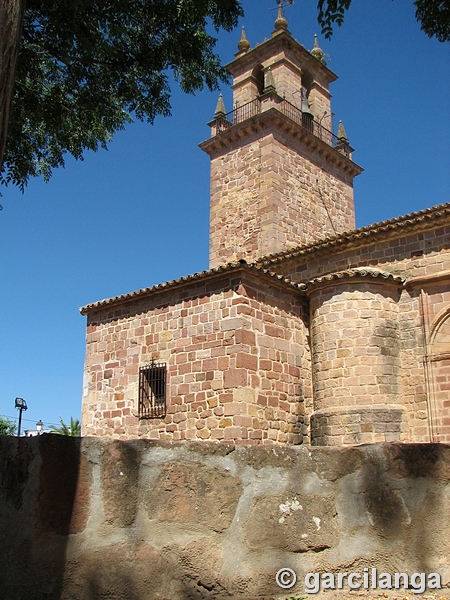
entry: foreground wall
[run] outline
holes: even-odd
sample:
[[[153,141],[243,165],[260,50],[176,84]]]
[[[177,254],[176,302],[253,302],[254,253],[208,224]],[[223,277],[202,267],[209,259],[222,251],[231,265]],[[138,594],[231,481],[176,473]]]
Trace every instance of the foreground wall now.
[[[118,441],[97,439],[73,439],[51,434],[29,439],[0,437],[0,476],[2,481],[0,500],[0,583],[3,600],[80,599],[175,600],[275,596],[279,598],[304,594],[304,577],[307,572],[362,572],[371,566],[390,573],[439,572],[445,585],[450,586],[450,446],[440,445],[411,445],[389,444],[342,448],[236,446],[203,442]],[[300,580],[296,587],[284,593],[275,583],[275,573],[284,566],[295,570]],[[448,597],[448,587],[437,596]]]

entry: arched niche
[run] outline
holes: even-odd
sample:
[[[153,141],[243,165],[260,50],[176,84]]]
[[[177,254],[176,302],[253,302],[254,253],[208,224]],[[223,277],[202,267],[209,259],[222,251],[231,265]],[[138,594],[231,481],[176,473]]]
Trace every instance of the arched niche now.
[[[431,365],[432,381],[432,392],[434,408],[434,429],[436,441],[443,443],[450,443],[450,305],[438,314],[431,329],[429,355],[428,359]]]
[[[450,306],[439,313],[434,322],[431,333],[431,345],[432,355],[448,354],[450,357]]]

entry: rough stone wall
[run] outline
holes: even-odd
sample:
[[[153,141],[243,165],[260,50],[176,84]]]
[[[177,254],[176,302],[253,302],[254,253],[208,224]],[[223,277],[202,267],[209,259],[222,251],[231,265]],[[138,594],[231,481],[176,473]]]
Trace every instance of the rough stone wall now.
[[[386,239],[340,252],[335,250],[313,256],[306,254],[296,260],[277,265],[277,271],[298,281],[307,281],[329,273],[339,272],[358,267],[373,267],[403,277],[406,281],[396,302],[400,368],[400,390],[398,403],[403,407],[403,422],[407,428],[401,435],[401,439],[426,442],[433,441],[448,442],[450,433],[448,408],[445,354],[433,346],[438,324],[450,306],[450,227],[439,226],[427,231],[420,231],[395,238],[391,235]],[[340,311],[339,297],[341,286],[338,281],[334,289],[327,288],[331,299],[336,294],[336,309],[328,319],[335,319],[338,325],[343,315]],[[346,329],[352,329],[352,318],[347,311]],[[450,337],[447,333],[446,341],[446,353],[450,352]],[[339,335],[340,329],[337,325],[335,335]],[[342,369],[350,365],[344,361]],[[378,318],[375,311],[371,316]],[[385,401],[390,401],[387,393]],[[356,418],[352,415],[346,419]]]
[[[348,249],[340,249],[335,243],[327,249],[313,254],[307,253],[292,260],[281,261],[273,267],[276,271],[290,277],[295,281],[307,281],[325,274],[341,271],[351,268],[362,267],[372,267],[390,272],[407,278],[420,277],[450,270],[450,225],[446,224],[441,226],[430,227],[425,220],[423,227],[418,227],[416,232],[402,234],[401,228],[397,233],[387,231],[385,236],[376,236],[371,242],[370,233],[361,237],[362,243],[357,242]],[[377,228],[376,223],[373,228]]]
[[[240,259],[251,262],[263,256],[319,240],[326,236],[353,229],[355,225],[354,215],[352,178],[330,164],[316,153],[308,150],[304,144],[291,138],[289,134],[283,134],[274,127],[264,132],[247,136],[243,142],[236,142],[224,152],[211,156],[210,268]]]
[[[76,439],[46,434],[35,438],[0,438],[0,529],[2,533],[0,564],[2,600],[97,600],[101,598],[136,600],[196,600],[303,597],[305,573],[363,572],[365,568],[376,568],[379,573],[439,573],[444,587],[436,597],[450,598],[450,528],[448,516],[450,497],[450,447],[445,445],[380,445],[345,448],[246,447],[211,443],[130,441]],[[282,590],[275,584],[275,573],[286,566],[296,571],[298,582],[294,589]],[[341,597],[350,589],[341,590],[323,597]],[[393,596],[402,598],[411,592],[401,589]]]
[[[140,437],[171,440],[193,439],[235,441],[251,444],[280,442],[298,445],[308,433],[304,413],[311,405],[311,381],[309,348],[307,342],[307,308],[296,292],[267,278],[263,281],[233,272],[225,275],[154,294],[131,303],[100,309],[89,315],[83,405],[83,435],[108,436],[125,439]],[[152,360],[166,362],[168,367],[167,415],[163,418],[138,419],[138,369]]]
[[[315,445],[339,445],[403,440],[400,389],[400,355],[398,305],[399,292],[397,286],[350,279],[311,293],[311,334],[313,350],[314,412],[311,436]]]

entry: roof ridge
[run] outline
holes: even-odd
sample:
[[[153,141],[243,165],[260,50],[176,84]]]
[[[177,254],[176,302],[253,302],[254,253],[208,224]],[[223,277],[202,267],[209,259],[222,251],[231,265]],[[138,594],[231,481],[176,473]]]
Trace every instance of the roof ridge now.
[[[85,315],[91,310],[131,300],[137,297],[141,297],[157,292],[161,292],[178,286],[183,284],[192,282],[220,274],[246,268],[254,270],[295,289],[304,289],[304,284],[299,283],[292,281],[290,277],[271,271],[256,263],[247,263],[243,258],[242,260],[227,263],[214,268],[198,272],[172,280],[157,284],[128,293],[101,300],[93,303],[88,304],[79,308],[80,314]]]

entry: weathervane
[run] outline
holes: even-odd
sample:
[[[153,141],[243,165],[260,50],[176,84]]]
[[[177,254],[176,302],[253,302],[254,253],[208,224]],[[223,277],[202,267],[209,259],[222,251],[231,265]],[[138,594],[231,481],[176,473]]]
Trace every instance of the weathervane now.
[[[277,4],[277,7],[270,8],[269,10],[278,10],[280,7],[283,8],[291,6],[294,4],[294,0],[276,0]]]

